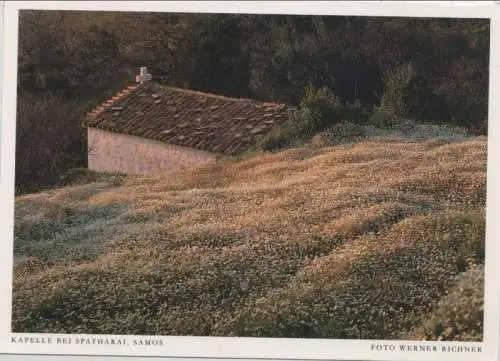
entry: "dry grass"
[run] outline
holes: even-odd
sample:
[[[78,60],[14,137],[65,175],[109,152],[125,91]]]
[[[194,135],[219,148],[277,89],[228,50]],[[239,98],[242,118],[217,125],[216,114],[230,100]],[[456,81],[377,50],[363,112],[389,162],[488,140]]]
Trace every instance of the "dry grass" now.
[[[358,144],[317,149],[299,148],[215,165],[197,171],[141,177],[128,177],[116,186],[97,182],[17,198],[16,203],[16,256],[13,310],[13,332],[51,332],[133,334],[369,338],[432,338],[428,331],[445,316],[449,325],[458,322],[462,303],[456,290],[466,288],[479,302],[466,303],[468,308],[482,307],[482,281],[478,277],[456,279],[474,265],[484,263],[486,172],[486,138],[478,138],[460,142],[432,141],[364,141]],[[482,338],[482,321],[453,334],[456,339]],[[473,270],[482,277],[482,267]]]

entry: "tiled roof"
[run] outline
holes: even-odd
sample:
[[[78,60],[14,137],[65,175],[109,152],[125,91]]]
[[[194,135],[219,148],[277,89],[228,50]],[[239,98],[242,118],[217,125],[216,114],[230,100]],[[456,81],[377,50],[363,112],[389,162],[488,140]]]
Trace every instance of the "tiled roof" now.
[[[86,126],[165,142],[171,144],[190,147],[222,154],[233,154],[245,149],[256,135],[268,132],[274,125],[287,121],[295,108],[282,104],[266,103],[248,99],[227,98],[222,96],[160,85],[152,81],[128,86],[112,98],[89,114],[86,120]]]

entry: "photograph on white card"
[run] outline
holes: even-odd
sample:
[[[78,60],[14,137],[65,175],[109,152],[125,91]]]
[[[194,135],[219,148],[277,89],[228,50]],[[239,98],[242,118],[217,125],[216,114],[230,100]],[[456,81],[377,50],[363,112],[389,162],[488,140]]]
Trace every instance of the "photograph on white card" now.
[[[275,2],[147,2],[142,5],[105,2],[7,2],[4,41],[2,60],[2,219],[8,247],[3,251],[8,306],[2,315],[1,352],[19,353],[297,359],[489,359],[496,353],[499,321],[494,252],[495,179],[494,144],[488,138],[496,134],[493,118],[496,50],[492,47],[495,5],[461,7],[448,4],[375,3]]]

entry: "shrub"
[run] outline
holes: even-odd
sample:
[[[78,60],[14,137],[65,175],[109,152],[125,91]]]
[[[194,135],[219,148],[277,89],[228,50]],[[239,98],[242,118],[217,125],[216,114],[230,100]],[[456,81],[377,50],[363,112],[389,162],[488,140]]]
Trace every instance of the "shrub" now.
[[[381,107],[376,107],[375,110],[370,118],[370,123],[380,128],[388,128],[396,124],[396,119],[392,114],[385,110],[380,108]]]
[[[457,285],[451,289],[449,293],[440,301],[437,308],[431,315],[427,317],[422,326],[409,333],[409,338],[414,339],[452,341],[476,341],[481,342],[483,337],[484,299],[484,265],[474,265],[465,272],[459,275]]]
[[[358,100],[352,104],[343,101],[326,87],[315,89],[311,84],[305,88],[305,93],[300,103],[300,108],[296,115],[289,121],[277,127],[267,134],[259,139],[256,144],[256,148],[266,151],[288,147],[307,140],[312,137],[315,133],[322,131],[333,125],[348,119],[357,122],[363,122],[369,117],[369,113]]]
[[[317,135],[321,137],[322,142],[322,146],[328,146],[342,144],[359,141],[366,135],[365,132],[364,126],[356,123],[346,121],[342,121],[332,126],[321,134]]]
[[[378,126],[388,126],[408,115],[409,106],[408,105],[408,93],[410,85],[415,75],[415,71],[412,63],[406,63],[387,73],[383,94],[379,105],[375,110],[370,120],[374,124]]]

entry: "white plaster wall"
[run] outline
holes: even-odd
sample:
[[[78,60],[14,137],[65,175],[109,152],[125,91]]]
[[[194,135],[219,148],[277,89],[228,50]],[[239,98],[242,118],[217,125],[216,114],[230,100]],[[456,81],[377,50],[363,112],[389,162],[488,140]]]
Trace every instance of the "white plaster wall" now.
[[[215,162],[217,156],[213,153],[191,148],[172,145],[157,141],[102,130],[94,128],[88,128],[88,165],[89,169],[97,171],[117,171],[129,174],[148,174],[157,172],[162,170],[175,169],[200,166]]]

